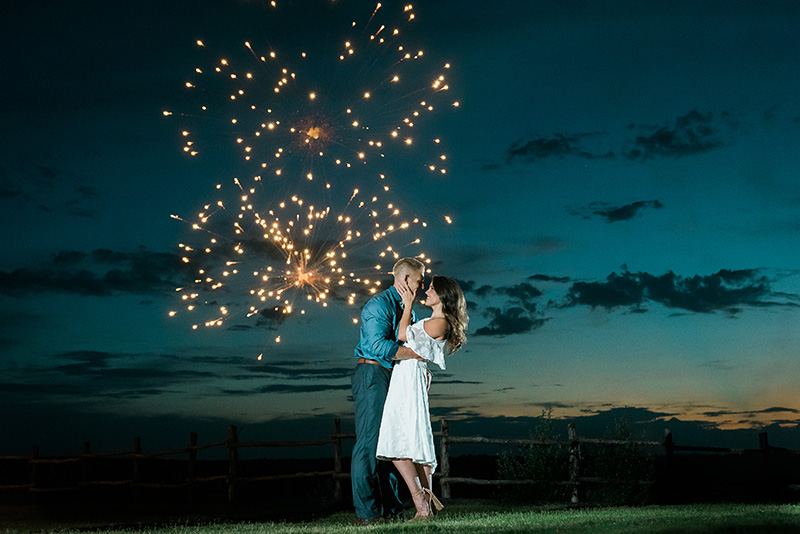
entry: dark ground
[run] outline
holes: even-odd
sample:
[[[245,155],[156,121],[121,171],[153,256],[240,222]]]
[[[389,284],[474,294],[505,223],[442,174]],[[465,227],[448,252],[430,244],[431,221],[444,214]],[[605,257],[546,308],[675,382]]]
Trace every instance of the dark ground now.
[[[303,521],[351,509],[349,480],[341,480],[341,498],[334,499],[334,480],[329,476],[306,477],[264,482],[242,482],[236,487],[236,505],[228,505],[228,487],[225,480],[198,484],[191,495],[186,486],[170,487],[184,482],[188,466],[184,460],[148,460],[139,466],[140,480],[156,485],[135,490],[129,485],[84,485],[79,481],[130,480],[133,466],[130,459],[93,459],[88,463],[47,464],[37,465],[37,488],[52,491],[0,490],[0,530],[11,529],[33,532],[46,531],[57,527],[90,530],[108,526],[127,527],[184,524],[202,524],[235,521]],[[766,459],[753,450],[738,454],[677,454],[671,468],[663,456],[652,458],[655,464],[654,479],[647,496],[647,504],[677,504],[723,502],[752,503],[792,503],[800,501],[800,454],[778,454]],[[332,458],[310,460],[248,460],[239,462],[238,475],[247,477],[332,470]],[[496,503],[540,503],[529,487],[504,488],[488,485],[452,484],[451,489],[455,500],[484,500]],[[451,475],[487,479],[498,478],[497,456],[468,455],[451,458]],[[30,468],[26,461],[0,461],[0,486],[30,482]],[[196,472],[197,477],[227,474],[227,461],[199,461]],[[588,486],[583,486],[582,495],[591,495]]]

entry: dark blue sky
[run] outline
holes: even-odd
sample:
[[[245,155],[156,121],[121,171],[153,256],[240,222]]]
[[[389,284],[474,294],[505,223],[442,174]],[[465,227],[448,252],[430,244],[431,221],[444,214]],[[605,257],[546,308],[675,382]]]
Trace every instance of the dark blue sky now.
[[[471,305],[470,343],[436,379],[431,401],[437,415],[477,422],[536,415],[548,407],[560,418],[599,416],[627,406],[657,426],[672,418],[721,429],[750,429],[772,424],[796,430],[800,403],[793,378],[797,376],[800,202],[797,149],[800,138],[800,10],[794,2],[463,2],[417,3],[394,42],[423,57],[397,63],[398,51],[369,40],[381,22],[407,19],[401,4],[386,3],[368,24],[374,6],[350,2],[240,2],[13,2],[0,6],[0,115],[0,223],[6,243],[0,259],[0,333],[3,415],[16,429],[1,446],[24,449],[67,420],[76,423],[55,433],[63,440],[100,440],[94,426],[109,427],[127,440],[132,421],[156,429],[239,424],[350,416],[349,381],[363,278],[387,282],[391,259],[378,256],[390,245],[400,254],[426,252],[434,272],[461,279]],[[362,238],[348,245],[346,293],[358,293],[354,306],[332,296],[326,309],[293,292],[295,315],[284,321],[272,312],[247,317],[253,275],[234,276],[220,293],[198,292],[199,310],[187,311],[175,287],[193,287],[199,260],[184,265],[179,243],[203,251],[212,235],[189,227],[206,204],[225,203],[208,227],[226,243],[204,257],[218,278],[237,241],[250,245],[241,268],[259,270],[282,262],[257,246],[254,222],[298,190],[307,206],[352,214]],[[280,116],[283,126],[311,115],[332,133],[320,152],[301,149],[292,133],[254,135],[263,118]],[[399,218],[426,222],[371,243],[376,217],[348,201],[355,187],[378,198],[381,214],[389,203],[402,209]],[[345,228],[328,216],[306,241],[316,253],[343,239]],[[282,94],[271,92],[283,65],[298,75]],[[219,313],[219,305],[233,312],[219,328],[190,328]],[[233,178],[259,188],[243,203]],[[251,224],[242,237],[232,224],[240,210]],[[398,128],[414,142],[392,144],[388,132]],[[430,82],[445,72],[449,91],[431,90]],[[348,39],[355,49],[351,60],[338,61]],[[189,137],[199,153],[193,158],[181,149]],[[307,207],[277,215],[285,223]],[[258,59],[272,49],[279,57],[272,63]],[[248,93],[232,101],[230,95],[242,86]],[[211,74],[225,57],[228,71]],[[366,142],[386,138],[380,149]]]

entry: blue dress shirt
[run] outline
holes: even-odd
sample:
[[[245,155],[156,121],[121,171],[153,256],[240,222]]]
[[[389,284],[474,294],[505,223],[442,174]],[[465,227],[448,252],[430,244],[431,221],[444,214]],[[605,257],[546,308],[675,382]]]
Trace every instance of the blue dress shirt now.
[[[391,369],[393,359],[402,343],[397,340],[397,329],[403,310],[401,297],[393,285],[387,289],[371,298],[362,310],[361,319],[360,340],[354,351],[356,357],[374,360],[380,363],[383,367]],[[416,321],[416,316],[412,310],[412,323]]]

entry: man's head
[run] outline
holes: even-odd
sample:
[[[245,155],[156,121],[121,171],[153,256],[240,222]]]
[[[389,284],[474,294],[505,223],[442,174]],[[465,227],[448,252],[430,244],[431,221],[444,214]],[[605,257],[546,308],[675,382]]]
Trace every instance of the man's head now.
[[[414,258],[402,258],[393,266],[394,285],[405,282],[412,290],[416,291],[421,288],[424,280],[425,267],[423,263]]]

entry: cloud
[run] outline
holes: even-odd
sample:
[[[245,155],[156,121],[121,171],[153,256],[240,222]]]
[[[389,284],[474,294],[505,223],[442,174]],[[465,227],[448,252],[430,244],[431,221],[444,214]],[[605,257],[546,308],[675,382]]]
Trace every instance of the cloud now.
[[[471,293],[482,299],[487,299],[498,296],[506,298],[500,306],[488,306],[480,312],[480,306],[474,302],[470,309],[470,313],[473,314],[473,310],[478,311],[485,317],[489,318],[489,324],[477,329],[473,335],[478,336],[501,336],[526,333],[543,325],[546,320],[537,309],[537,299],[543,295],[542,291],[527,281],[511,285],[496,287],[485,285],[477,287],[475,283],[470,281],[462,283],[462,289],[467,293]]]
[[[531,299],[541,296],[542,292],[538,288],[527,282],[512,285],[495,287],[485,284],[478,287],[474,281],[459,281],[459,283],[465,293],[473,293],[481,297],[485,297],[491,295],[504,295],[509,296],[521,303],[526,303]],[[542,275],[533,275],[530,279]]]
[[[108,408],[111,400],[115,401],[114,406],[130,405],[131,400],[179,392],[188,384],[218,380],[220,375],[209,370],[197,369],[173,364],[156,355],[115,353],[87,350],[78,350],[42,356],[24,366],[6,365],[2,368],[3,381],[0,385],[1,404],[17,398],[25,398],[26,411],[35,412],[45,405],[80,405],[87,413]]]
[[[134,253],[112,251],[107,249],[98,249],[88,254],[80,251],[65,250],[55,253],[41,268],[21,268],[10,271],[0,271],[0,293],[20,298],[32,293],[60,293],[102,297],[125,293],[138,294],[157,294],[169,291],[186,281],[186,269],[176,254],[155,252],[142,248]]]
[[[20,190],[7,186],[0,185],[0,200],[6,199],[21,200],[30,200],[30,197]]]
[[[93,372],[99,369],[107,369],[109,366],[108,362],[118,357],[111,353],[99,351],[83,350],[79,351],[71,351],[54,355],[54,359],[75,362],[67,365],[55,367],[56,370],[63,371],[67,371],[67,374],[83,374],[79,371],[86,371]],[[74,373],[73,370],[78,372]]]
[[[258,314],[257,327],[265,327],[268,329],[274,329],[288,319],[290,314],[284,312],[282,308],[276,307],[271,308],[265,308],[260,310]]]
[[[548,275],[540,274],[536,274],[528,277],[527,279],[530,280],[549,282],[565,283],[570,281],[570,277],[556,277]]]
[[[589,219],[595,216],[605,219],[607,223],[611,223],[630,220],[635,218],[641,216],[642,212],[648,209],[661,209],[665,206],[658,200],[646,200],[623,205],[614,205],[602,202],[593,202],[586,207],[580,208],[572,207],[568,208],[568,212],[573,215],[577,215],[581,216],[585,219]]]
[[[510,163],[519,159],[529,162],[553,157],[558,158],[574,157],[588,159],[606,158],[610,159],[614,158],[614,154],[610,152],[602,154],[593,153],[584,148],[584,140],[589,137],[593,137],[599,134],[585,133],[577,134],[556,134],[551,138],[541,137],[528,140],[519,140],[514,142],[507,152],[506,162]],[[483,168],[491,170],[491,165]]]
[[[670,271],[662,275],[655,275],[643,272],[631,273],[623,266],[624,272],[610,274],[604,281],[574,282],[568,287],[563,297],[550,296],[544,302],[545,293],[529,281],[568,283],[570,278],[538,274],[532,275],[520,283],[497,287],[486,284],[478,286],[474,281],[462,282],[464,292],[477,298],[469,308],[474,325],[480,315],[489,321],[475,330],[473,336],[503,336],[528,333],[542,326],[551,319],[544,312],[578,306],[599,307],[609,310],[626,307],[628,313],[647,313],[649,303],[658,303],[668,308],[681,311],[671,315],[721,312],[734,316],[746,308],[799,307],[800,295],[772,291],[773,280],[766,276],[761,269],[721,270],[713,274],[684,277]],[[724,369],[724,362],[713,363]],[[551,286],[548,291],[558,290]]]
[[[540,255],[561,251],[567,249],[569,245],[568,243],[556,237],[538,237],[526,242],[521,243],[515,246],[516,249],[522,252],[527,256]]]
[[[514,285],[498,288],[497,292],[510,296],[516,301],[522,304],[525,309],[530,312],[535,312],[535,304],[532,300],[544,294],[537,288],[526,282]]]
[[[643,273],[622,272],[610,274],[604,282],[576,282],[569,289],[564,307],[583,305],[593,307],[603,307],[610,310],[619,307],[641,308],[648,302],[657,302],[669,308],[675,308],[697,313],[713,313],[720,310],[732,315],[738,313],[744,307],[795,306],[796,296],[781,296],[782,300],[769,300],[779,295],[772,292],[770,280],[757,269],[721,270],[711,275],[684,277],[675,274],[671,271],[659,276]]]
[[[247,371],[249,375],[240,375],[233,378],[246,379],[251,379],[255,377],[269,376],[294,379],[296,380],[313,379],[317,380],[322,379],[339,379],[350,378],[353,372],[353,367],[340,367],[312,366],[295,362],[278,362],[272,363],[239,366],[239,369]]]
[[[278,393],[282,394],[289,393],[315,393],[327,391],[332,391],[351,390],[351,384],[330,384],[314,383],[312,384],[270,384],[247,390],[243,389],[232,390],[223,388],[222,393],[228,395],[247,396],[252,395],[273,394]]]
[[[46,396],[61,395],[74,395],[78,397],[82,396],[86,394],[85,388],[73,385],[57,384],[48,383],[44,382],[0,382],[0,393],[6,393],[14,395],[42,395]]]
[[[84,261],[87,257],[86,252],[79,251],[63,250],[52,255],[51,264],[54,266],[72,266],[77,265]]]
[[[491,318],[489,324],[476,330],[473,336],[502,336],[526,333],[536,328],[540,327],[545,323],[546,319],[538,317],[522,307],[512,306],[505,309],[493,307],[488,308],[484,314]]]
[[[139,362],[143,358],[135,355],[86,350],[79,350],[55,354],[51,357],[56,360],[64,360],[71,363],[50,367],[47,371],[50,375],[56,374],[93,380],[102,388],[106,386],[110,388],[122,383],[133,388],[138,381],[145,385],[151,385],[155,383],[171,383],[180,382],[187,379],[217,377],[217,373],[192,369],[179,369],[162,365],[149,365],[148,361]],[[41,368],[29,372],[43,373]],[[129,365],[133,362],[139,365]]]
[[[550,158],[567,159],[614,159],[618,157],[642,161],[658,157],[676,158],[704,153],[724,147],[730,142],[730,134],[737,126],[732,114],[725,112],[717,113],[692,110],[672,121],[656,125],[630,124],[627,131],[633,133],[633,138],[624,139],[632,134],[624,132],[558,133],[548,136],[521,138],[513,142],[506,153],[505,163],[510,164],[520,161],[531,163]],[[499,168],[500,163],[484,163],[481,169],[489,171]]]
[[[771,407],[766,409],[746,411],[724,411],[726,410],[704,412],[702,415],[710,417],[715,417],[735,415],[740,416],[747,416],[752,417],[761,414],[779,413],[800,414],[800,410],[791,408],[777,407]]]
[[[485,382],[477,381],[472,381],[464,380],[449,378],[444,378],[441,374],[437,374],[433,380],[435,385],[452,384],[477,385],[483,384]]]
[[[644,131],[635,137],[631,146],[625,150],[625,156],[629,159],[638,159],[643,160],[659,156],[675,158],[708,152],[724,146],[722,131],[723,126],[731,122],[720,123],[720,118],[724,120],[730,117],[727,113],[723,113],[721,117],[716,118],[712,112],[704,113],[693,110],[685,115],[677,118],[673,123],[668,125],[654,126],[630,125],[630,129]]]
[[[100,198],[99,189],[82,184],[85,178],[67,170],[62,169],[60,165],[45,161],[49,156],[38,154],[34,156],[17,153],[18,154],[0,156],[0,202],[11,199],[14,208],[32,208],[50,213],[61,213],[81,217],[94,217],[97,213],[96,205]]]
[[[101,409],[107,399],[128,400],[196,390],[201,386],[211,396],[224,394],[257,395],[277,393],[307,393],[349,390],[353,367],[333,360],[300,361],[288,359],[254,363],[253,359],[234,356],[180,356],[172,354],[132,354],[87,350],[75,350],[46,356],[22,368],[7,365],[3,370],[4,380],[0,385],[0,394],[32,393],[36,395],[36,402],[71,402],[84,401]],[[241,388],[226,386],[226,382],[242,384]]]

